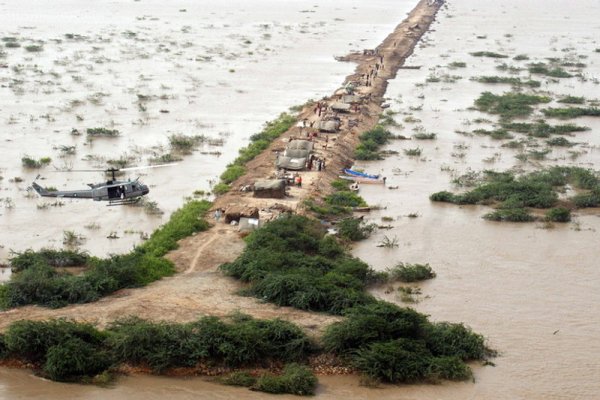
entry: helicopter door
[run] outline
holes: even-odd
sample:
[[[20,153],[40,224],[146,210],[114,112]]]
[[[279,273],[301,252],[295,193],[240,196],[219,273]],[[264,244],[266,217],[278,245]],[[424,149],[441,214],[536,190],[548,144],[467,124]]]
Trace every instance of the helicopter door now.
[[[119,188],[119,186],[112,186],[107,188],[108,192],[108,198],[111,199],[120,199],[121,197],[121,192]]]

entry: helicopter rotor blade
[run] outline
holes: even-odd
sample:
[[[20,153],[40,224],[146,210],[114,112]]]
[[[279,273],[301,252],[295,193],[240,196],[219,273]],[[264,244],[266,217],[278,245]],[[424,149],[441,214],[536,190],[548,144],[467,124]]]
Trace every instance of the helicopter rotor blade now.
[[[172,163],[168,164],[151,165],[147,166],[132,167],[120,168],[116,170],[120,171],[129,171],[147,169],[166,167],[168,167],[178,165],[178,163]]]

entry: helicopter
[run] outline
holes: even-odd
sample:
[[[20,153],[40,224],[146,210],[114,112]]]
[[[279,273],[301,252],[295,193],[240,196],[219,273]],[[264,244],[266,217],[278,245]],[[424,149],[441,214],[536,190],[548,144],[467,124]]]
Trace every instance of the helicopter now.
[[[172,166],[177,164],[162,164],[149,166],[121,168],[111,168],[104,170],[73,170],[80,172],[103,172],[111,174],[111,179],[103,183],[89,184],[90,189],[76,190],[48,190],[34,181],[31,186],[40,196],[45,197],[72,198],[92,199],[95,201],[108,201],[109,206],[125,205],[137,203],[143,196],[149,193],[149,187],[139,181],[139,177],[134,180],[117,180],[115,174],[118,172]],[[41,176],[37,175],[36,180]]]

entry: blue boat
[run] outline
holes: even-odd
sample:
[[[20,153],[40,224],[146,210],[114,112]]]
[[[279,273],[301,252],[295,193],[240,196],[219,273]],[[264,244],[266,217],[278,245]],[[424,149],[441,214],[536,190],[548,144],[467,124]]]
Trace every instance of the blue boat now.
[[[344,173],[348,175],[360,177],[360,178],[375,179],[375,180],[380,179],[380,175],[372,175],[356,171],[349,169],[344,169]]]

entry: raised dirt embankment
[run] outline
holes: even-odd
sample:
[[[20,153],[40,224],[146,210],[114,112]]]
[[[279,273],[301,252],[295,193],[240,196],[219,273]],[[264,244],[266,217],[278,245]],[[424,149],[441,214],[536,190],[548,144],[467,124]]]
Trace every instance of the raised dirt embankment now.
[[[182,240],[179,248],[166,256],[175,263],[178,273],[174,276],[160,280],[143,288],[122,290],[93,303],[73,305],[54,310],[33,306],[23,307],[0,313],[0,329],[4,329],[15,321],[23,319],[36,320],[61,317],[88,322],[103,326],[123,316],[132,315],[147,319],[182,322],[194,320],[203,315],[226,315],[237,310],[261,318],[278,317],[292,321],[310,331],[317,332],[339,317],[301,311],[262,303],[257,299],[235,295],[241,284],[232,278],[224,277],[217,268],[223,263],[234,260],[243,250],[244,243],[232,226],[220,223],[207,231]],[[303,171],[303,188],[292,188],[290,197],[283,200],[253,198],[250,193],[239,192],[235,189],[215,200],[215,207],[227,208],[232,205],[245,205],[266,208],[275,203],[281,203],[300,212],[299,206],[304,198],[325,196],[331,192],[330,182],[336,178],[342,168],[352,165],[352,156],[359,134],[376,126],[382,111],[383,97],[389,80],[393,79],[422,36],[429,28],[443,1],[421,0],[408,16],[375,50],[373,54],[350,54],[343,59],[357,63],[355,73],[347,77],[344,83],[357,82],[356,92],[365,99],[356,111],[341,115],[342,127],[339,133],[314,138],[317,156],[326,161],[326,171]],[[305,137],[308,129],[296,126],[285,133],[260,155],[247,164],[248,173],[231,184],[232,188],[252,184],[256,179],[269,177],[275,174],[274,164],[277,151],[282,151],[290,137]],[[306,106],[300,113],[298,120],[316,124],[320,119],[313,106]],[[363,75],[369,74],[383,59],[383,65],[367,86]],[[335,94],[320,101],[330,105],[340,96]]]

